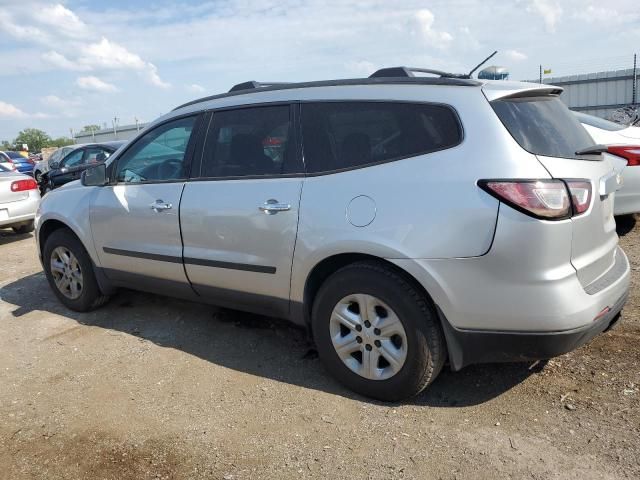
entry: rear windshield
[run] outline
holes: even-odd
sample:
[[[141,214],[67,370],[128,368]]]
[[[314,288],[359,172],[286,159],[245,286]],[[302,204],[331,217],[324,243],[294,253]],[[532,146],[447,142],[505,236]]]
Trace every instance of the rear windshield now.
[[[571,111],[562,102],[559,98],[548,96],[524,97],[501,99],[490,102],[492,107],[504,125],[518,143],[526,150],[534,154],[553,157],[584,159],[584,157],[577,156],[575,152],[590,146],[594,145],[594,141]]]
[[[592,115],[586,114],[579,112],[573,112],[576,117],[581,123],[586,124],[591,126],[609,131],[615,131],[624,130],[627,126],[615,123]]]
[[[20,153],[11,151],[4,152],[9,158],[14,159],[26,159]]]

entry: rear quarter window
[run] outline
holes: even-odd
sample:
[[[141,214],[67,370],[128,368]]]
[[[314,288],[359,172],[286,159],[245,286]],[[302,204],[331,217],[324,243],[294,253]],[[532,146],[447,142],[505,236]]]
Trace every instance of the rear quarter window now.
[[[457,116],[452,108],[442,105],[394,102],[316,102],[302,104],[302,132],[305,166],[308,173],[318,173],[358,167],[410,157],[437,151],[458,145],[462,139],[462,129]]]
[[[575,116],[562,102],[559,98],[551,96],[528,97],[522,97],[501,99],[492,101],[491,106],[503,124],[520,146],[531,153],[544,156],[581,159],[575,152],[595,144],[593,140]]]

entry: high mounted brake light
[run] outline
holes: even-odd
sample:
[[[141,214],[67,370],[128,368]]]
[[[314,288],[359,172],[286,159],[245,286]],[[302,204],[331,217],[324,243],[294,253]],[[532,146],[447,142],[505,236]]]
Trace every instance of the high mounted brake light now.
[[[583,213],[588,210],[591,200],[591,182],[584,180],[555,180],[481,180],[477,182],[479,187],[502,202],[527,215],[536,218],[546,220],[563,220]]]

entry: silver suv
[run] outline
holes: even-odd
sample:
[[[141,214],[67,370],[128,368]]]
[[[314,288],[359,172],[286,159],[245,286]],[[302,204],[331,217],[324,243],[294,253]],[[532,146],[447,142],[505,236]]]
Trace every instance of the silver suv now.
[[[240,84],[227,93],[190,102],[161,117],[101,165],[85,171],[81,182],[72,182],[44,197],[36,219],[39,251],[49,284],[62,303],[75,311],[87,311],[103,304],[120,286],[287,318],[310,329],[325,367],[350,389],[375,398],[395,401],[418,393],[434,380],[447,360],[454,371],[473,363],[547,358],[570,351],[612,326],[618,319],[629,289],[629,263],[618,243],[612,209],[618,183],[612,157],[600,149],[557,97],[562,90],[547,85],[484,81],[448,76],[418,77],[408,68],[380,70],[370,78],[290,84]]]

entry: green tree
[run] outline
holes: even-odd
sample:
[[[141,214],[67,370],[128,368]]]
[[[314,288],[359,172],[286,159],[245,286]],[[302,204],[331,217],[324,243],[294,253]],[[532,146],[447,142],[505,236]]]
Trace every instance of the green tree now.
[[[30,151],[35,152],[39,151],[51,141],[50,136],[45,132],[41,130],[33,128],[28,128],[19,132],[14,142],[17,147],[21,147],[23,144],[27,144]]]
[[[100,126],[95,124],[90,124],[92,125],[86,125],[82,128],[81,132],[88,132],[97,131],[101,129]]]
[[[66,137],[59,137],[54,139],[53,139],[45,146],[50,147],[60,147],[74,144],[74,140],[70,138]]]
[[[1,142],[0,146],[0,150],[6,151],[10,151],[13,150],[13,145],[9,142],[5,140]]]

